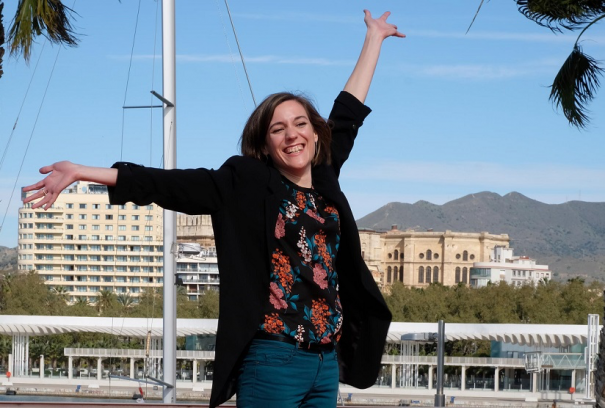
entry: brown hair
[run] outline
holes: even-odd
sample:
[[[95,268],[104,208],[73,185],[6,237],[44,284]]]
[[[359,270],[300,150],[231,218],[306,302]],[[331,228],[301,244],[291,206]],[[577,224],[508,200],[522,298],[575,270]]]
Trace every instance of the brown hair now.
[[[275,110],[277,106],[284,102],[292,100],[296,101],[302,105],[307,114],[315,132],[318,136],[318,141],[316,147],[316,155],[312,163],[314,165],[331,162],[330,148],[331,140],[331,131],[330,127],[326,121],[318,112],[311,101],[306,97],[288,92],[282,92],[270,95],[256,108],[250,116],[243,130],[240,141],[241,145],[241,154],[244,156],[253,157],[263,161],[267,159],[266,155],[262,151],[265,146],[268,129]]]

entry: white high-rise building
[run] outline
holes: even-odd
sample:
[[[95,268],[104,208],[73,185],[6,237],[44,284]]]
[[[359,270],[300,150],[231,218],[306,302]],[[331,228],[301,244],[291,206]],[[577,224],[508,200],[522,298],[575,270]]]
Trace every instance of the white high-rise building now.
[[[492,250],[490,262],[475,262],[470,270],[470,286],[475,287],[481,287],[485,286],[490,282],[495,283],[500,281],[504,281],[510,285],[516,286],[520,286],[527,283],[536,284],[542,280],[550,280],[552,274],[547,265],[537,265],[536,261],[526,256],[513,256],[513,248],[507,247],[497,246]]]
[[[94,304],[101,290],[108,290],[117,294],[128,294],[135,298],[150,288],[161,287],[163,282],[163,242],[162,209],[156,205],[138,206],[132,203],[121,205],[110,205],[106,186],[85,182],[78,182],[66,189],[57,199],[51,208],[46,211],[40,208],[33,210],[30,202],[19,209],[18,271],[36,270],[44,279],[46,284],[58,291],[65,293],[70,303],[82,299]]]

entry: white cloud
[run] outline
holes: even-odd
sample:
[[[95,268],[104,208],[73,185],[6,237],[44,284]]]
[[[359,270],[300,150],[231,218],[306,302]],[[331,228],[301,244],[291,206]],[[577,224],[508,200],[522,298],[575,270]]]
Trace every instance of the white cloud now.
[[[605,180],[605,168],[588,168],[551,164],[517,164],[508,166],[503,164],[484,162],[433,163],[429,162],[381,162],[374,165],[367,165],[362,168],[348,168],[342,177],[348,180],[368,181],[366,180],[423,183],[439,185],[480,186],[501,190],[530,189],[542,190],[568,188],[572,191],[585,190],[594,191],[600,189],[605,197],[605,188],[601,185],[595,184],[595,180]]]
[[[327,23],[350,24],[359,24],[360,20],[362,17],[361,12],[359,16],[345,16],[323,15],[319,13],[296,13],[274,14],[268,14],[236,13],[232,15],[236,18],[239,18],[253,20],[285,21],[294,21],[317,22]]]
[[[291,56],[262,55],[253,57],[245,56],[246,63],[255,64],[287,64],[306,65],[329,66],[353,66],[355,61],[349,60],[333,60],[325,58],[315,58]],[[213,55],[197,54],[178,54],[176,57],[178,62],[187,63],[231,63],[235,60],[239,60],[239,57],[235,57],[229,54],[217,54]],[[133,56],[133,60],[146,61],[160,58],[157,56],[140,54]],[[127,60],[131,56],[123,55],[110,55],[109,58],[120,60]]]
[[[546,29],[544,33],[537,34],[533,33],[492,32],[480,31],[474,31],[471,27],[471,31],[466,35],[463,31],[457,32],[450,31],[450,32],[434,30],[405,30],[408,37],[443,38],[462,40],[482,40],[505,41],[530,42],[572,44],[576,41],[577,33],[555,34]],[[605,37],[602,35],[593,35],[588,30],[582,37],[585,41],[597,44],[605,45]]]

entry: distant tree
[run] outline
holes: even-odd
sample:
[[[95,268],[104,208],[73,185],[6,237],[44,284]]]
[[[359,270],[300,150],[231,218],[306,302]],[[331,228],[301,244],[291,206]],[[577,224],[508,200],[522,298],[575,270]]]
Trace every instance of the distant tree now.
[[[219,292],[214,290],[206,290],[199,298],[197,305],[197,315],[196,317],[200,318],[217,319],[219,316]]]
[[[157,318],[163,316],[163,296],[160,288],[149,288],[140,294],[138,302],[131,312],[131,317],[140,317]]]
[[[525,17],[554,32],[571,31],[581,30],[570,54],[560,69],[553,82],[549,99],[561,110],[570,124],[578,128],[585,128],[589,122],[587,104],[593,100],[599,87],[599,75],[603,74],[603,69],[595,59],[584,53],[580,44],[580,39],[586,30],[605,17],[605,1],[601,0],[515,0],[519,10]],[[480,1],[479,10],[485,1]]]
[[[121,293],[116,297],[117,302],[123,309],[127,309],[133,306],[135,302],[134,298],[128,293]]]
[[[117,296],[111,290],[104,289],[99,292],[99,295],[95,303],[95,307],[99,315],[106,316],[115,316],[118,305]]]
[[[90,305],[90,304],[85,297],[78,297],[73,305],[67,307],[66,312],[69,316],[88,316],[90,317],[98,315],[94,307]]]
[[[45,284],[42,278],[34,270],[29,272],[15,275],[6,275],[0,284],[2,287],[1,293],[3,298],[0,301],[0,314],[27,315],[48,315],[53,313],[59,311],[56,299]]]

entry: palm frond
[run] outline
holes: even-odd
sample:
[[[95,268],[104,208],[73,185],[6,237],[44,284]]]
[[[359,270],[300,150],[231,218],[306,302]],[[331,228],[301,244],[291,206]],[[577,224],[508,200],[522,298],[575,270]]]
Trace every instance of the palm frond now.
[[[3,21],[3,10],[4,4],[2,0],[0,0],[0,78],[2,78],[3,74],[3,59],[5,52],[4,45],[3,47],[5,40],[5,35]]]
[[[576,44],[572,52],[566,60],[557,74],[551,87],[551,93],[549,98],[556,106],[561,108],[565,116],[571,124],[579,128],[585,128],[589,120],[586,104],[594,98],[595,93],[599,86],[599,77],[604,71],[593,58],[583,53],[580,46]]]
[[[8,43],[11,55],[22,53],[25,60],[28,61],[31,54],[31,46],[36,36],[43,35],[52,43],[73,46],[77,45],[78,40],[73,32],[70,19],[72,18],[73,10],[66,6],[59,0],[19,0],[14,19],[8,33]]]
[[[561,29],[574,30],[579,29],[601,14],[605,13],[605,0],[515,0],[519,11],[527,18],[542,26],[561,33]]]

